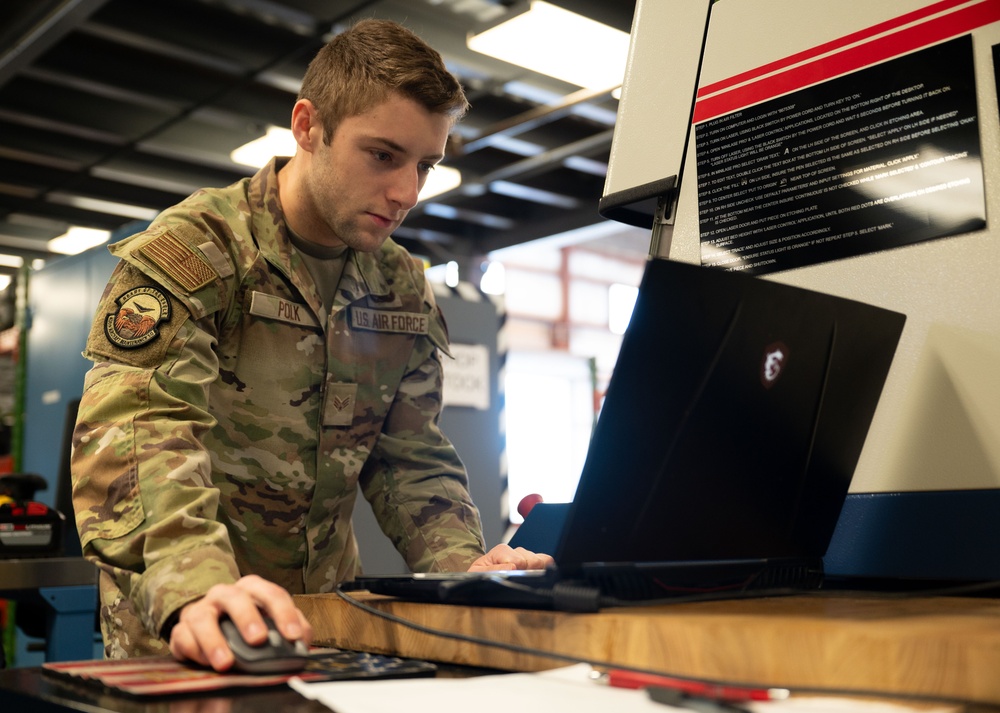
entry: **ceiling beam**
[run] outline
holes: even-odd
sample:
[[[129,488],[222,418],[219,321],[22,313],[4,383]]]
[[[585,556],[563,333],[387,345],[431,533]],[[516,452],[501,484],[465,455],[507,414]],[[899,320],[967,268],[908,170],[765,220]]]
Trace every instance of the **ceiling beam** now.
[[[0,87],[4,86],[10,79],[30,64],[103,6],[109,0],[62,0],[62,2],[50,3],[52,9],[45,15],[7,50],[0,57]]]

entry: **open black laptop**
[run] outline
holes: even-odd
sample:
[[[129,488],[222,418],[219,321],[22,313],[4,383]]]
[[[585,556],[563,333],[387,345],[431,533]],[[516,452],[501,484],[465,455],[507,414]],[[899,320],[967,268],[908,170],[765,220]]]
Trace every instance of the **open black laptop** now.
[[[661,259],[649,260],[572,504],[568,508],[554,555],[558,568],[541,572],[490,574],[428,574],[367,576],[341,586],[344,590],[362,589],[421,601],[581,610],[689,595],[730,596],[757,591],[816,588],[822,581],[822,560],[835,528],[906,318],[878,307],[746,275]]]

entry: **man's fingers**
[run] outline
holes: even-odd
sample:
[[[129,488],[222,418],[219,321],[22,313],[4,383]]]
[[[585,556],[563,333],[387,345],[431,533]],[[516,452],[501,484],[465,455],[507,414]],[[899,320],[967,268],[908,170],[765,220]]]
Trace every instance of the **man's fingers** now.
[[[205,628],[196,629],[185,623],[177,623],[172,632],[170,642],[170,651],[174,658],[181,661],[188,660],[220,671],[224,671],[230,668],[234,662],[233,655],[220,631],[213,632]]]
[[[264,616],[270,617],[284,637],[291,640],[301,640],[308,645],[313,637],[311,627],[286,590],[257,576],[247,576],[232,584],[218,584],[209,589],[203,597],[183,607],[177,624],[171,633],[170,652],[177,660],[191,660],[219,671],[228,670],[234,662],[233,655],[218,622],[222,616],[228,616],[233,622],[243,638],[251,645],[260,645],[267,639],[267,627]]]
[[[293,600],[286,590],[279,586],[255,575],[250,575],[243,578],[235,585],[251,594],[260,610],[267,614],[274,622],[281,634],[287,639],[304,641],[307,645],[311,642],[312,630],[307,619],[295,605]],[[244,631],[234,615],[234,622]]]
[[[543,569],[554,564],[554,560],[550,555],[542,553],[536,553],[520,547],[514,551],[519,555],[522,566],[517,567],[520,569]]]
[[[471,565],[470,571],[492,571],[508,569],[543,569],[555,563],[550,555],[533,552],[520,547],[515,549],[505,544],[499,544]]]

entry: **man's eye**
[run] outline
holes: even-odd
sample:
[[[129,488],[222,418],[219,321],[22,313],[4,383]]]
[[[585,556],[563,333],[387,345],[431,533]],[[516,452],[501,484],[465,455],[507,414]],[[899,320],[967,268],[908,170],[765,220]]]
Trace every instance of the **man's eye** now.
[[[387,152],[383,151],[373,150],[372,153],[373,157],[378,161],[387,161],[391,159],[391,155]]]
[[[429,173],[433,171],[435,167],[435,164],[429,163],[423,163],[419,165],[420,171],[424,173]]]

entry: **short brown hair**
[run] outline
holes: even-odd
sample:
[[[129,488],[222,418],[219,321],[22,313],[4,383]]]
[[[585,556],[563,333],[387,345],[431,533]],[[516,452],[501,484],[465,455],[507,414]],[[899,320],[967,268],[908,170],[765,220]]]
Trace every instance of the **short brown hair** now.
[[[324,141],[329,144],[335,129],[344,118],[357,115],[386,100],[391,92],[397,92],[423,105],[428,111],[448,115],[455,123],[465,115],[469,105],[460,83],[446,68],[440,54],[412,32],[396,22],[384,20],[368,19],[360,21],[328,42],[317,54],[308,67],[299,94],[299,99],[309,99],[315,106],[324,125]]]

